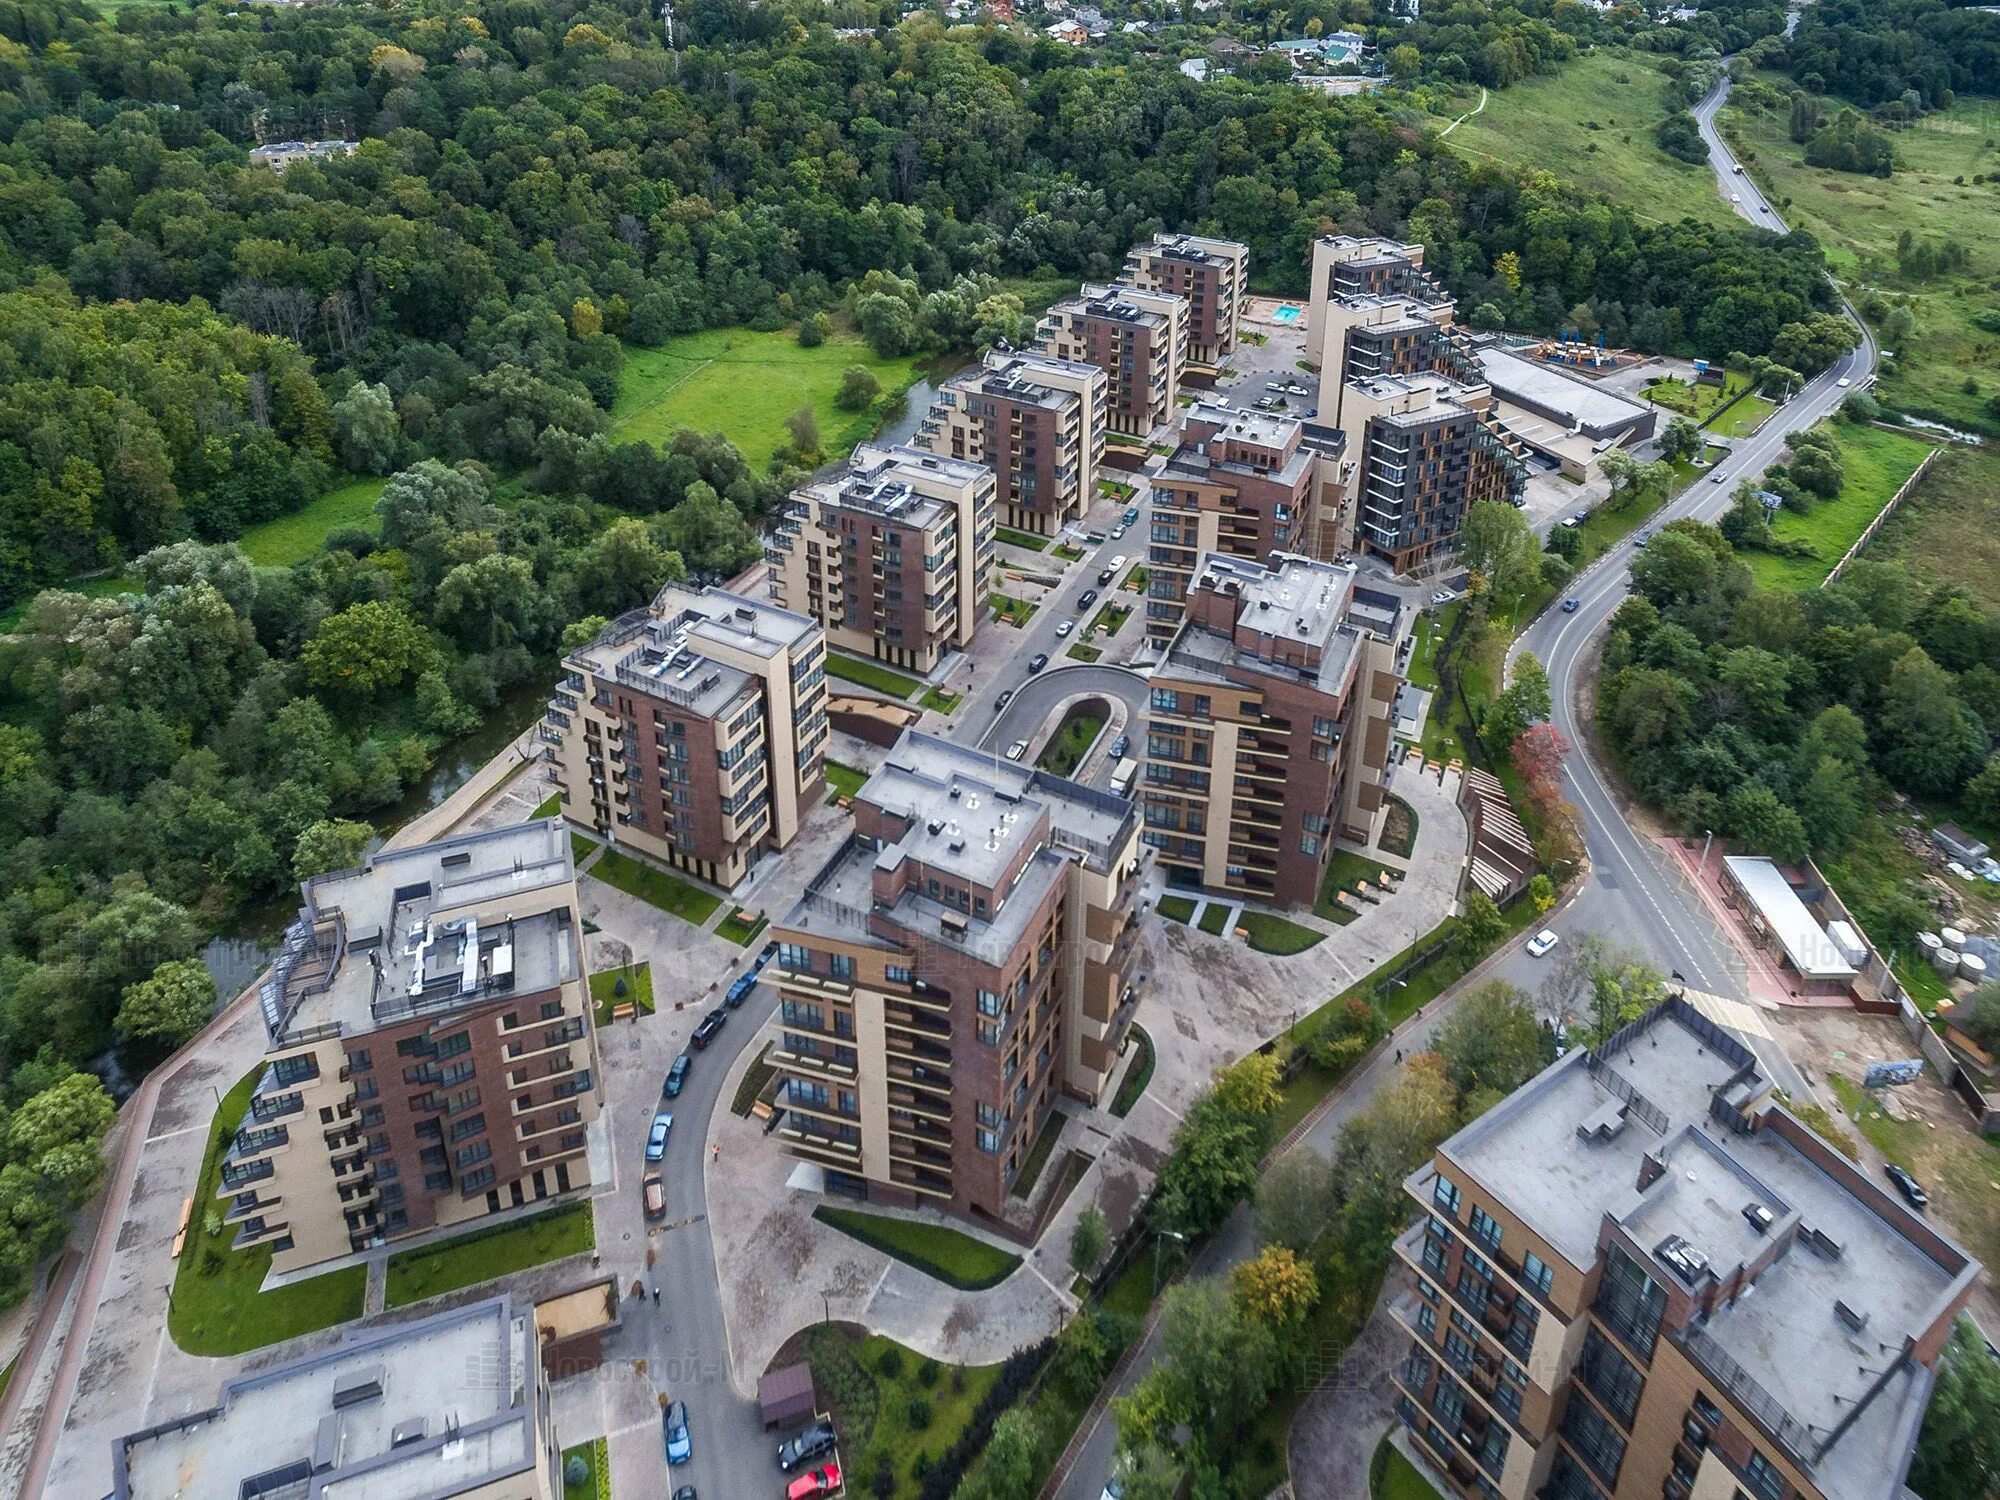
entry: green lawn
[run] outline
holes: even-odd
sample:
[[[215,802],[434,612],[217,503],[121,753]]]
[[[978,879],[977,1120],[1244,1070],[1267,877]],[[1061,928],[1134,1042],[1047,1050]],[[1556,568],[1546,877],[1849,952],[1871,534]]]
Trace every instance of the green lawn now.
[[[748,1117],[759,1095],[775,1075],[776,1070],[766,1059],[773,1046],[768,1040],[762,1046],[757,1056],[739,1082],[731,1103],[731,1112],[739,1116]]]
[[[592,973],[589,980],[590,992],[597,1025],[610,1024],[612,1010],[619,1005],[634,1004],[642,1014],[652,1014],[656,1010],[649,961]],[[621,980],[626,987],[622,998],[617,992]]]
[[[1148,1033],[1135,1023],[1130,1031],[1132,1059],[1115,1093],[1110,1106],[1110,1113],[1115,1117],[1124,1118],[1143,1094],[1154,1072],[1156,1053]]]
[[[1099,633],[1114,637],[1133,612],[1133,606],[1113,600],[1103,603],[1083,633],[1086,641]]]
[[[607,850],[589,872],[594,877],[698,927],[705,925],[721,904],[721,898],[669,873],[644,863],[618,850]]]
[[[530,820],[538,820],[561,815],[561,793],[554,793],[537,806],[530,815]]]
[[[1212,935],[1224,935],[1231,907],[1229,903],[1218,901],[1210,901],[1205,906],[1201,914],[1198,924],[1201,930]]]
[[[386,1306],[393,1309],[591,1249],[595,1243],[591,1204],[580,1203],[484,1230],[478,1230],[423,1248],[392,1255],[387,1265]]]
[[[757,917],[748,922],[741,920],[733,910],[715,927],[716,934],[741,947],[749,947],[769,925],[767,918]]]
[[[1067,717],[1057,733],[1044,748],[1037,759],[1037,766],[1055,775],[1066,777],[1073,774],[1103,730],[1105,721],[1102,714],[1079,709]]]
[[[1000,542],[1037,553],[1044,552],[1049,546],[1049,539],[1027,532],[1007,527],[996,527],[996,539]]]
[[[908,389],[920,375],[916,358],[880,359],[852,334],[836,333],[815,349],[799,346],[795,328],[764,333],[736,326],[677,337],[653,349],[627,344],[610,431],[614,440],[663,443],[682,428],[725,436],[760,470],[789,439],[785,420],[801,406],[810,405],[817,416],[823,453],[837,457],[873,433],[877,418],[874,412],[856,414],[838,409],[832,402],[847,367],[858,364],[873,372],[884,393],[876,406]]]
[[[1809,231],[1823,244],[1836,275],[1914,302],[1917,336],[1882,376],[1878,392],[1889,404],[1932,414],[1952,425],[2000,435],[2000,421],[1985,405],[2000,389],[1995,373],[1992,334],[1975,327],[1974,317],[2000,311],[2000,264],[1992,253],[1995,206],[1993,179],[2000,174],[1992,98],[1967,97],[1894,134],[1895,170],[1888,179],[1809,167],[1788,134],[1789,106],[1769,111],[1741,107],[1741,90],[1723,116],[1751,170],[1793,227]],[[1897,260],[1897,237],[1906,228],[1935,244],[1958,243],[1972,251],[1968,268],[1920,281],[1902,276]],[[1777,74],[1759,73],[1757,81],[1792,87]],[[1964,390],[1966,377],[1973,376],[1975,390]]]
[[[1099,662],[1104,652],[1098,647],[1078,641],[1069,645],[1065,651],[1065,656],[1087,663]]]
[[[1941,1217],[1975,1256],[1990,1265],[2000,1256],[2000,1194],[1992,1186],[2000,1177],[2000,1148],[1971,1129],[1970,1116],[1959,1111],[1954,1100],[1950,1119],[1934,1124],[1923,1119],[1897,1120],[1882,1112],[1850,1078],[1832,1073],[1829,1081],[1848,1119],[1882,1155],[1913,1173],[1931,1196],[1931,1216]]]
[[[325,492],[300,510],[248,529],[238,541],[243,552],[253,563],[263,566],[287,566],[316,555],[332,530],[355,525],[374,532],[380,529],[375,506],[387,481],[383,478],[359,478]]]
[[[1391,1444],[1386,1434],[1378,1447],[1371,1465],[1370,1480],[1370,1500],[1439,1500],[1438,1490]]]
[[[1705,424],[1708,431],[1723,437],[1739,439],[1755,432],[1780,405],[1779,401],[1757,394],[1748,394]]]
[[[1032,602],[991,590],[989,594],[989,604],[998,619],[1017,627],[1024,626],[1036,611],[1038,606]]]
[[[826,669],[829,676],[869,688],[906,702],[924,686],[919,679],[878,663],[828,650],[826,658]]]
[[[608,1440],[602,1436],[563,1450],[561,1457],[564,1474],[563,1500],[609,1500],[611,1492]],[[589,1467],[583,1483],[570,1484],[567,1472],[570,1461],[575,1456],[581,1456]]]
[[[964,695],[934,688],[926,688],[920,701],[920,707],[949,716],[963,700]]]
[[[859,1211],[819,1206],[812,1217],[932,1277],[961,1290],[980,1290],[995,1286],[1020,1266],[1020,1257],[950,1228]]]
[[[1247,911],[1239,916],[1238,925],[1245,930],[1249,946],[1258,951],[1278,955],[1289,955],[1307,950],[1322,941],[1324,934],[1273,914]]]
[[[867,1336],[846,1325],[818,1325],[804,1334],[805,1356],[812,1368],[817,1391],[841,1436],[841,1457],[849,1475],[847,1495],[884,1494],[888,1500],[912,1500],[921,1493],[921,1475],[957,1440],[998,1377],[1001,1366],[944,1366],[882,1336]],[[874,1478],[886,1458],[895,1482],[886,1491],[874,1490]]]
[[[866,772],[828,758],[824,763],[825,779],[834,795],[852,797],[858,793],[868,778]]]
[[[1869,559],[1899,562],[1927,584],[1949,584],[1964,588],[1985,610],[2000,610],[2000,448],[1992,444],[1979,448],[1947,446],[1929,472],[1868,547]]]
[[[1815,549],[1811,557],[1790,558],[1757,551],[1740,552],[1761,586],[1800,590],[1815,588],[1930,450],[1931,444],[1890,431],[1836,420],[1829,425],[1842,454],[1845,481],[1838,498],[1819,502],[1804,514],[1784,508],[1773,517],[1773,532],[1780,541],[1807,540]]]
[[[573,863],[579,868],[599,846],[595,840],[573,829],[570,834]]]
[[[1619,202],[1643,217],[1672,222],[1687,216],[1717,224],[1734,222],[1707,167],[1681,162],[1659,149],[1654,130],[1666,114],[1663,73],[1653,58],[1604,48],[1571,60],[1556,76],[1534,76],[1490,93],[1485,110],[1454,129],[1446,142],[1469,156],[1545,170]],[[1434,102],[1431,123],[1439,129],[1479,102],[1477,87]]]
[[[1315,907],[1315,913],[1324,919],[1346,922],[1357,914],[1335,901],[1336,893],[1343,889],[1356,893],[1362,880],[1379,889],[1384,871],[1394,868],[1347,849],[1338,849],[1330,860]]]
[[[1173,895],[1162,895],[1157,902],[1157,910],[1162,917],[1185,924],[1192,923],[1198,902],[1189,898]]]
[[[1043,1126],[1022,1165],[1010,1190],[1010,1196],[1024,1200],[1030,1198],[1060,1134],[1064,1117],[1058,1113],[1050,1116]]]
[[[1747,389],[1750,383],[1748,375],[1725,371],[1721,385],[1684,381],[1676,377],[1662,377],[1646,386],[1645,394],[1653,403],[1678,414],[1689,416],[1703,424],[1726,403]]]
[[[1084,554],[1081,549],[1063,542],[1050,549],[1049,555],[1058,558],[1067,563],[1081,560]]]
[[[175,1269],[167,1326],[177,1344],[192,1355],[219,1356],[238,1354],[360,1318],[367,1284],[365,1267],[344,1268],[265,1293],[259,1290],[273,1258],[268,1246],[237,1251],[230,1247],[238,1229],[227,1224],[211,1236],[204,1225],[205,1215],[226,1209],[226,1200],[216,1197],[225,1145],[242,1119],[265,1065],[259,1062],[225,1095],[216,1115],[197,1185],[184,1249]]]

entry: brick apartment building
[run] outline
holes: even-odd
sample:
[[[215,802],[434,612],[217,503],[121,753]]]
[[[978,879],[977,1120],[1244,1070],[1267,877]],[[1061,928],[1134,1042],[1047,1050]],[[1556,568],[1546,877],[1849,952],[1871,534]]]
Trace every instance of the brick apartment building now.
[[[1182,295],[1189,303],[1188,359],[1197,364],[1213,366],[1234,350],[1239,339],[1242,305],[1248,294],[1249,248],[1238,242],[1173,233],[1162,233],[1130,250],[1120,280],[1133,287]]]
[[[1034,354],[988,351],[979,367],[946,379],[912,441],[942,456],[982,464],[994,472],[998,524],[1038,535],[1052,535],[1084,512],[1094,495],[1107,429],[1107,377],[1096,365]]]
[[[782,1077],[780,1139],[795,1156],[825,1169],[827,1189],[998,1220],[1017,1174],[1060,1095],[1095,1103],[1105,1096],[1137,1002],[1130,976],[1137,936],[1138,816],[1132,802],[912,730],[906,733],[854,800],[855,832],[772,931],[780,952],[765,977],[780,990],[782,1039],[769,1058]]]
[[[1175,293],[1150,291],[1124,285],[1084,284],[1078,293],[1053,304],[1038,322],[1034,345],[1041,354],[1097,366],[1107,377],[1107,422],[1111,431],[1142,437],[1174,418],[1188,353],[1189,327],[1187,298]]]
[[[222,1385],[216,1406],[165,1420],[114,1441],[111,1500],[314,1500],[352,1496],[383,1500],[557,1500],[564,1494],[561,1447],[552,1419],[549,1388],[537,1354],[533,1309],[502,1295],[397,1324],[345,1330],[333,1347],[234,1375]]]
[[[1370,843],[1379,826],[1392,729],[1391,710],[1401,680],[1395,669],[1397,641],[1405,622],[1396,598],[1360,587],[1355,568],[1278,553],[1263,564],[1212,553],[1203,558],[1187,600],[1187,615],[1150,680],[1142,790],[1144,832],[1171,884],[1207,888],[1287,906],[1313,903],[1339,837]]]
[[[565,817],[583,829],[725,888],[738,884],[765,852],[789,845],[821,789],[827,729],[824,629],[806,615],[711,587],[701,591],[670,584],[647,611],[621,619],[590,645],[569,655],[541,733]]]
[[[1310,555],[1319,552],[1321,505],[1338,514],[1343,483],[1340,434],[1284,416],[1197,403],[1186,414],[1178,447],[1152,479],[1145,630],[1152,640],[1163,645],[1176,632],[1185,613],[1184,603],[1200,560],[1212,552],[1259,562],[1275,551]]]
[[[389,1241],[585,1187],[591,1182],[586,1136],[602,1102],[569,835],[553,818],[374,855],[365,865],[305,882],[302,906],[258,995],[268,1040],[267,1064],[222,1162],[219,1206],[240,1248],[269,1245],[275,1271],[295,1270]]]
[[[1390,1309],[1412,1339],[1394,1373],[1399,1417],[1451,1493],[1472,1500],[1900,1500],[1938,1355],[1979,1274],[1979,1264],[1775,1101],[1771,1082],[1740,1042],[1677,996],[1594,1049],[1573,1051],[1443,1144],[1406,1185],[1424,1214],[1395,1244],[1410,1281]]]
[[[784,609],[819,621],[831,646],[923,674],[929,673],[947,652],[969,646],[983,609],[992,567],[995,520],[995,474],[982,463],[904,446],[886,448],[858,445],[839,471],[794,490],[788,511],[776,523],[766,541],[771,597]]]

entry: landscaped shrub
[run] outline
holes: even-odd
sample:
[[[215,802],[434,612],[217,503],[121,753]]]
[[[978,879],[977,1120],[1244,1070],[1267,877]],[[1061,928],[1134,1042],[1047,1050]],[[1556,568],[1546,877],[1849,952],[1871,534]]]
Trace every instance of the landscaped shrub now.
[[[928,1398],[919,1395],[910,1397],[906,1410],[907,1425],[914,1431],[922,1431],[928,1429],[933,1417],[933,1408]]]
[[[876,1364],[877,1372],[886,1379],[893,1380],[900,1376],[903,1368],[902,1350],[892,1345],[885,1348],[878,1357]]]
[[[572,1454],[566,1461],[564,1470],[565,1484],[572,1486],[580,1486],[588,1480],[591,1472],[589,1463],[582,1454]]]
[[[923,1479],[919,1492],[920,1500],[947,1500],[954,1495],[966,1470],[984,1448],[999,1417],[1028,1393],[1038,1373],[1055,1351],[1056,1339],[1047,1337],[1035,1345],[1015,1350],[1003,1364],[995,1381],[976,1406],[963,1431]]]
[[[941,1368],[938,1361],[932,1358],[925,1358],[917,1370],[917,1378],[920,1385],[926,1388],[934,1386],[939,1377]]]

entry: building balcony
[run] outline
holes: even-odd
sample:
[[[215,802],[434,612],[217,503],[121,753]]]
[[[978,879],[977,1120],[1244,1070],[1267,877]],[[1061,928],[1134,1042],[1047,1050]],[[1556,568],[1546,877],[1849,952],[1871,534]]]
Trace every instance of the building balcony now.
[[[777,1131],[778,1136],[796,1153],[819,1157],[841,1168],[857,1167],[861,1160],[861,1148],[858,1142],[845,1141],[787,1123],[780,1126]]]
[[[890,1111],[903,1110],[914,1116],[928,1119],[948,1125],[954,1117],[948,1088],[936,1095],[892,1084],[885,1093],[885,1101]]]
[[[884,1026],[900,1029],[920,1038],[928,1038],[938,1042],[949,1042],[952,1034],[948,1023],[939,1018],[946,1008],[940,1007],[928,1013],[891,1005],[884,1007]]]
[[[949,1201],[954,1195],[950,1174],[929,1168],[914,1166],[898,1161],[891,1161],[890,1180],[897,1185],[913,1192]]]
[[[884,1048],[889,1057],[905,1059],[912,1063],[920,1073],[928,1070],[941,1076],[938,1081],[948,1088],[950,1081],[949,1072],[954,1060],[951,1048],[917,1037],[906,1031],[886,1030],[884,1038]]]
[[[921,1116],[900,1114],[892,1108],[886,1126],[892,1135],[901,1135],[947,1147],[953,1139],[951,1131]]]
[[[911,1063],[893,1056],[886,1070],[890,1082],[912,1089],[948,1096],[952,1093],[952,1080],[947,1069]]]
[[[950,1151],[939,1146],[914,1141],[909,1138],[892,1135],[889,1144],[889,1155],[892,1163],[905,1163],[911,1166],[949,1173],[953,1165]]]
[[[780,1072],[795,1073],[805,1076],[847,1082],[856,1079],[858,1068],[814,1053],[796,1051],[786,1048],[777,1048],[770,1055],[770,1061]]]

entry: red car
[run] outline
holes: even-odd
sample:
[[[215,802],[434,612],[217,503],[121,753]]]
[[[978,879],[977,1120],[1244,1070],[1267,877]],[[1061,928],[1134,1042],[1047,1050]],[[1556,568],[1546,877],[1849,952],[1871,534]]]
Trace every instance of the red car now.
[[[787,1500],[812,1500],[833,1495],[840,1491],[842,1484],[842,1474],[838,1463],[829,1463],[823,1467],[815,1469],[791,1481],[787,1490]]]

